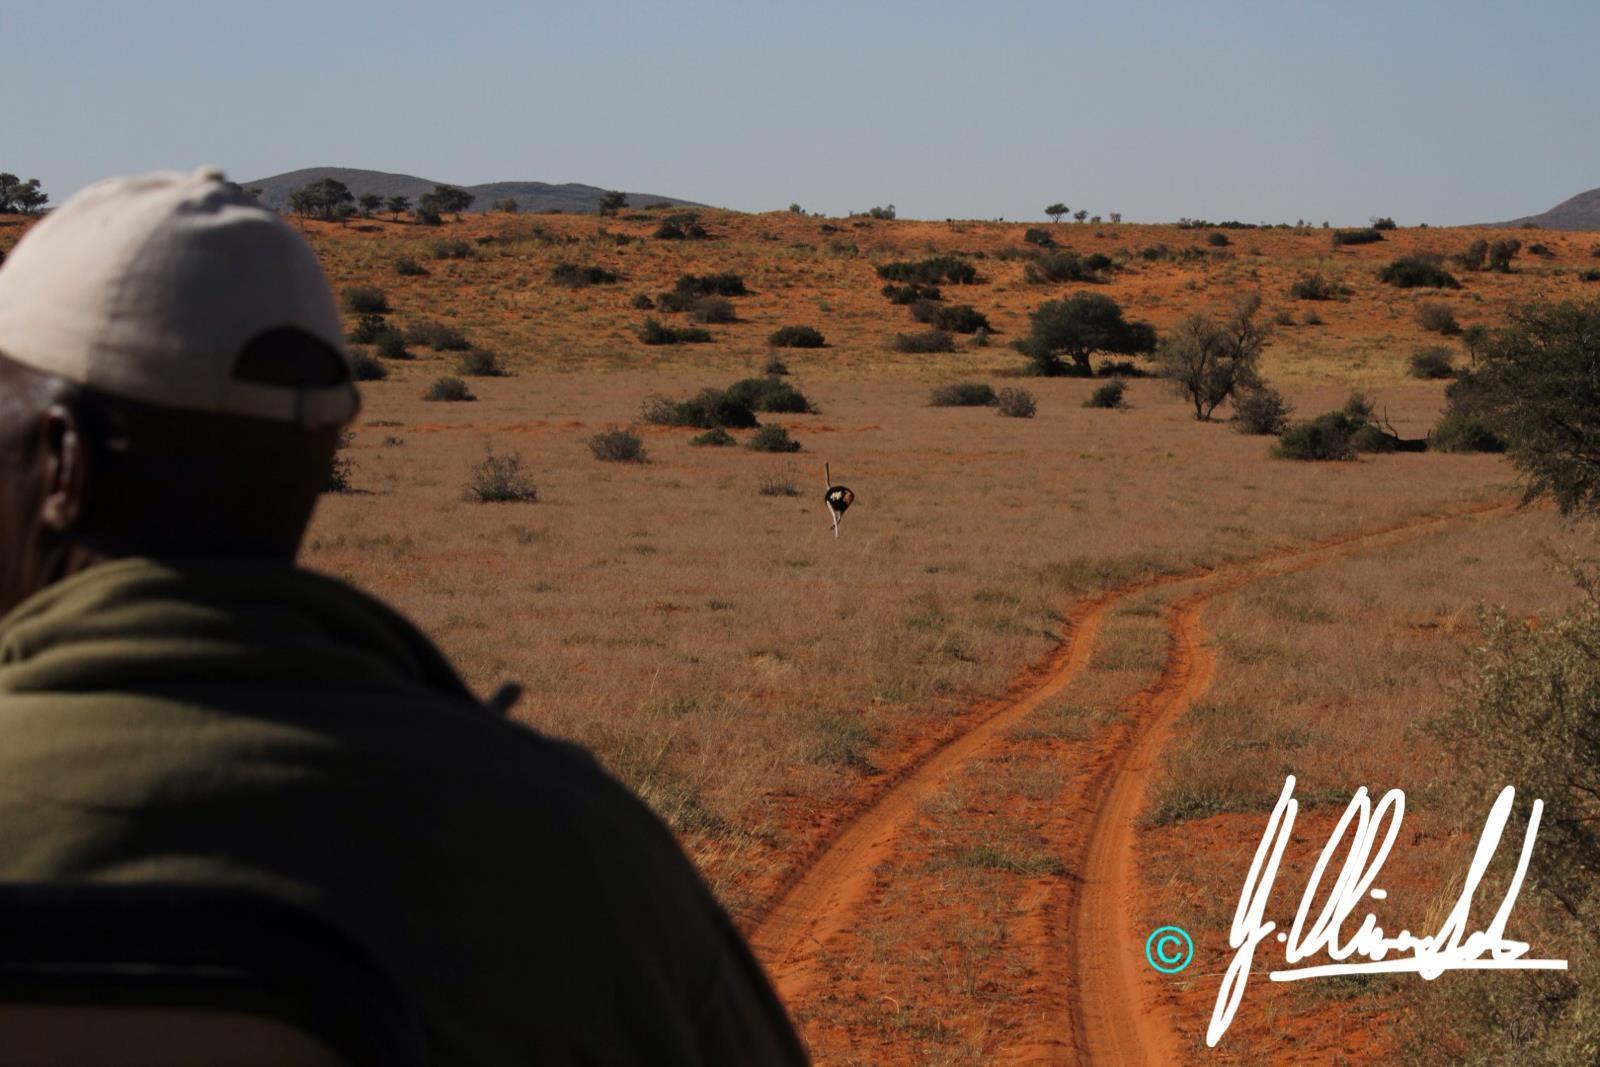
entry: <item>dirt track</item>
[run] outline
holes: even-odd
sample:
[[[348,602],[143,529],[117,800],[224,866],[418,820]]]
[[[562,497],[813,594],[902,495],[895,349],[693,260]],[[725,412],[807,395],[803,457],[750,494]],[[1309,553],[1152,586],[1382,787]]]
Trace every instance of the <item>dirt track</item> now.
[[[1116,602],[1161,586],[1175,586],[1181,594],[1168,611],[1169,651],[1160,678],[1125,704],[1126,727],[1109,731],[1093,755],[1093,769],[1051,818],[1052,832],[1060,821],[1069,877],[1024,902],[1016,943],[1037,955],[1036,970],[1050,988],[1054,1011],[1043,1012],[1001,1052],[1020,1060],[1127,1064],[1181,1062],[1185,1046],[1156,1002],[1157,977],[1143,961],[1143,932],[1136,929],[1134,839],[1152,767],[1178,718],[1208,689],[1215,657],[1207,645],[1202,614],[1206,603],[1258,579],[1317,567],[1343,558],[1415,540],[1443,527],[1514,510],[1512,504],[1476,506],[1256,557],[1212,570],[1155,578],[1089,600],[1070,614],[1066,638],[1054,653],[973,719],[974,725],[900,770],[865,807],[844,823],[797,867],[761,912],[749,938],[787,1003],[803,1002],[821,975],[820,951],[849,926],[872,892],[875,868],[890,858],[923,802],[948,786],[965,762],[997,743],[1010,728],[1061,691],[1087,668],[1103,618]]]

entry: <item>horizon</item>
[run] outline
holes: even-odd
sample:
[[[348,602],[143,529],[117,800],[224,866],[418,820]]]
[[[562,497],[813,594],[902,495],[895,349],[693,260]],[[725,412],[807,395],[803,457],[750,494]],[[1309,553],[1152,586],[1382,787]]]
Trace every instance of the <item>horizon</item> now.
[[[54,205],[106,175],[214,164],[244,182],[341,160],[357,169],[410,174],[456,185],[533,181],[645,192],[746,212],[781,210],[796,202],[810,213],[841,216],[893,203],[902,218],[1041,220],[1049,202],[1134,222],[1171,222],[1180,218],[1352,225],[1387,215],[1403,225],[1472,225],[1535,215],[1600,184],[1600,143],[1571,134],[1588,126],[1585,45],[1600,32],[1600,12],[1566,1],[1521,14],[1485,4],[1344,5],[1337,11],[1238,2],[1219,15],[1160,3],[1098,8],[1016,2],[983,17],[893,3],[861,12],[837,4],[796,11],[750,10],[711,0],[684,5],[670,22],[492,0],[467,27],[397,17],[394,8],[361,3],[332,11],[293,2],[245,35],[188,0],[152,5],[131,25],[103,17],[107,6],[82,0],[0,20],[13,46],[17,99],[0,168],[41,180]]]

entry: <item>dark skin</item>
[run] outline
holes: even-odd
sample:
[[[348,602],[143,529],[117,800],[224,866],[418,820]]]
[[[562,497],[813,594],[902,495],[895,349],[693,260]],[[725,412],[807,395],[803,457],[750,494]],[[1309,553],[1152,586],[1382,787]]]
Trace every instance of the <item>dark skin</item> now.
[[[187,412],[114,398],[23,366],[0,353],[0,617],[47,586],[100,562],[127,557],[247,557],[293,561],[326,480],[341,427],[311,429],[267,420]]]

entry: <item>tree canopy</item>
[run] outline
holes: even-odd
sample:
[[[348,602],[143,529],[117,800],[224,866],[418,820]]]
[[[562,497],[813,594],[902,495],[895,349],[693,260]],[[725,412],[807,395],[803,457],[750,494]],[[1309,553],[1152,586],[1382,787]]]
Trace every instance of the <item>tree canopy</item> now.
[[[1093,374],[1089,358],[1097,352],[1132,355],[1151,352],[1155,346],[1155,330],[1149,323],[1125,320],[1121,308],[1111,297],[1096,293],[1081,293],[1068,298],[1045,303],[1030,315],[1030,334],[1014,344],[1018,350],[1029,357],[1029,370],[1036,374],[1046,376]],[[1063,355],[1071,359],[1070,365],[1062,360]]]
[[[48,195],[42,189],[38,178],[30,178],[25,181],[10,173],[0,173],[0,214],[14,213],[31,214],[39,212],[48,202]]]
[[[303,217],[313,217],[331,219],[338,217],[346,206],[354,204],[355,198],[346,185],[330,177],[325,177],[307,184],[289,195],[289,207],[292,212]]]

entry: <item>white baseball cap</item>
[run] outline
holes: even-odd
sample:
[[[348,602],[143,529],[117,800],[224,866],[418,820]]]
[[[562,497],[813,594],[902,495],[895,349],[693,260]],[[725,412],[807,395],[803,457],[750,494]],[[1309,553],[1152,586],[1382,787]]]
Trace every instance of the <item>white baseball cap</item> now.
[[[348,423],[360,405],[351,373],[336,385],[297,386],[238,379],[234,373],[236,358],[253,340],[282,329],[302,330],[350,363],[333,294],[312,250],[287,223],[228,183],[220,169],[208,167],[189,173],[164,172],[109,179],[88,187],[54,210],[22,239],[0,269],[0,353],[18,363],[120,397],[179,409],[327,426]]]

